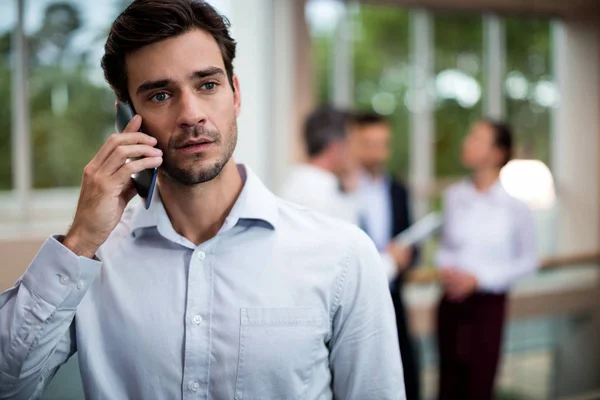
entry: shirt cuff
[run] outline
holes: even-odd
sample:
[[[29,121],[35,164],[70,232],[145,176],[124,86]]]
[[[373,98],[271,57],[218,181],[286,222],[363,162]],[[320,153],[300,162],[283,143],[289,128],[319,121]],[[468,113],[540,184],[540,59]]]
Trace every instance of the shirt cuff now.
[[[475,275],[477,282],[477,290],[482,292],[493,293],[502,293],[507,291],[508,289],[505,284],[499,281],[498,277],[492,274],[488,274],[480,273]]]
[[[60,243],[60,236],[47,239],[20,281],[47,302],[57,308],[66,309],[76,308],[83,298],[87,290],[100,272],[102,262],[77,255]]]

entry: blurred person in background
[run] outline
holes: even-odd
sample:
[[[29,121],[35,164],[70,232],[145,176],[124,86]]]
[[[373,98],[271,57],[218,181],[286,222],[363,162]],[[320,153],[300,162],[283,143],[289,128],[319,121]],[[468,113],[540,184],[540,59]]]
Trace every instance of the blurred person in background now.
[[[396,315],[397,328],[404,372],[404,376],[407,400],[419,399],[419,370],[413,342],[410,336],[402,294],[403,274],[415,261],[416,249],[402,247],[393,243],[392,239],[411,225],[411,217],[408,192],[404,184],[392,178],[386,171],[386,166],[391,154],[391,127],[385,118],[375,113],[357,113],[352,117],[353,123],[351,138],[351,148],[360,168],[357,182],[357,194],[360,225],[373,240],[379,251],[383,254],[385,259],[390,257],[394,259],[385,263],[388,267],[387,272]]]
[[[329,216],[335,217],[358,226],[358,216],[354,194],[355,188],[355,163],[349,152],[348,137],[349,120],[348,114],[329,106],[323,106],[313,111],[305,120],[303,136],[308,158],[307,162],[294,166],[282,189],[280,195],[285,199],[301,205],[309,207]]]
[[[441,244],[435,261],[439,268],[444,294],[439,306],[437,324],[440,363],[439,400],[484,400],[493,398],[494,382],[500,355],[506,303],[506,293],[520,279],[531,274],[538,266],[534,234],[534,223],[533,216],[527,205],[509,195],[499,181],[500,170],[512,157],[512,135],[510,127],[504,123],[487,120],[482,120],[474,125],[463,143],[462,162],[471,172],[471,177],[450,187],[444,195],[444,223]]]

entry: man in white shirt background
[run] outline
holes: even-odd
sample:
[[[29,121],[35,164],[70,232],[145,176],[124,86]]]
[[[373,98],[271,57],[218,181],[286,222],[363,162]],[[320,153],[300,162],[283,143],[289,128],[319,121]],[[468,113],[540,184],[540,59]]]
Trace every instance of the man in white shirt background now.
[[[355,142],[351,141],[351,133],[354,128],[351,114],[328,106],[323,106],[313,111],[305,120],[303,135],[304,143],[308,157],[307,161],[293,167],[280,192],[282,198],[316,210],[324,214],[347,221],[363,228],[361,218],[360,203],[358,198],[357,187],[361,169],[357,155],[353,148]],[[404,270],[411,260],[411,250],[388,242],[385,248],[379,248],[383,261],[385,273],[391,282],[400,271]]]
[[[307,155],[307,161],[293,167],[281,190],[281,197],[292,202],[309,207],[330,216],[342,219],[355,225],[359,224],[355,194],[356,178],[356,168],[349,147],[347,137],[349,119],[347,114],[330,106],[325,106],[316,109],[306,117],[303,132],[304,143]]]
[[[106,78],[120,100],[131,104],[137,113],[122,134],[112,135],[85,168],[77,210],[69,233],[49,238],[15,286],[0,295],[0,399],[38,399],[60,366],[77,353],[86,399],[284,399],[405,399],[392,303],[379,256],[371,240],[358,228],[276,198],[249,168],[232,160],[237,138],[237,119],[241,106],[241,85],[233,71],[236,45],[230,35],[227,21],[205,2],[198,0],[136,0],[113,22],[102,64]],[[141,205],[124,211],[136,192],[130,175],[159,166],[158,186],[148,211]]]

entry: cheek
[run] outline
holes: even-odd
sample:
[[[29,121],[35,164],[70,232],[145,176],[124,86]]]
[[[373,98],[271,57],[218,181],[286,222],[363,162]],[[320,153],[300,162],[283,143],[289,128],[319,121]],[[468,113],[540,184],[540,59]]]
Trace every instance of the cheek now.
[[[219,99],[219,101],[215,101],[207,110],[209,120],[220,133],[224,135],[227,135],[231,129],[231,127],[237,117],[237,110],[231,98]]]

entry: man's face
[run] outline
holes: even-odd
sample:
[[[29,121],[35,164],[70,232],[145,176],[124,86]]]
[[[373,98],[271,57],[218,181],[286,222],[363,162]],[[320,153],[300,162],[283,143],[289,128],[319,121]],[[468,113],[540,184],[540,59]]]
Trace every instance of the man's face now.
[[[159,148],[163,151],[163,163],[161,169],[168,177],[186,185],[191,186],[214,179],[231,158],[237,142],[237,128],[236,119],[240,110],[240,92],[237,77],[233,77],[235,92],[229,83],[219,46],[210,34],[201,30],[193,30],[178,36],[146,46],[126,56],[126,70],[128,78],[128,90],[135,110],[142,118],[144,131],[157,139]]]
[[[381,172],[384,168],[388,160],[390,153],[390,127],[384,123],[378,123],[356,128],[354,133],[356,142],[354,148],[358,159],[362,167],[373,173]]]

